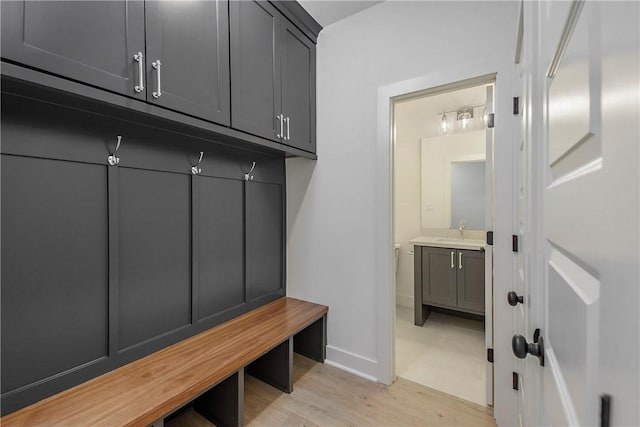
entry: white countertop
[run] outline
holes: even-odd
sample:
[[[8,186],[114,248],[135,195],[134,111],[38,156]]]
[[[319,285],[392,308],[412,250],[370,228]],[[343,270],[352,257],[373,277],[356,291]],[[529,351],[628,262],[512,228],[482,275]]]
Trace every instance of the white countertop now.
[[[412,245],[423,246],[447,248],[478,250],[485,248],[485,240],[463,239],[446,237],[424,236],[420,236],[409,241]]]

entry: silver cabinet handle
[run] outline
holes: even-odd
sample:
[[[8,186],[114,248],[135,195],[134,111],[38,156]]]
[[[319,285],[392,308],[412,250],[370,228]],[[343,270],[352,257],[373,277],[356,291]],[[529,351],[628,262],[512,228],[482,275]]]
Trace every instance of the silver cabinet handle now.
[[[134,61],[138,63],[138,84],[134,86],[134,90],[136,93],[140,93],[144,91],[144,66],[143,62],[144,56],[142,52],[137,52],[133,57]]]
[[[454,259],[455,252],[453,251],[452,250],[450,254],[451,258],[451,269],[455,268]]]
[[[285,140],[290,140],[290,118],[288,117],[286,117],[286,136]]]
[[[157,60],[152,63],[152,67],[156,70],[157,70],[157,90],[152,93],[152,96],[157,99],[161,97],[162,96],[161,83],[161,64],[160,60]]]
[[[461,271],[462,267],[462,252],[458,252],[458,260],[459,268]]]
[[[279,133],[277,133],[276,137],[279,139],[284,137],[284,127],[283,122],[284,118],[283,114],[281,114],[276,117],[279,121],[280,128]]]

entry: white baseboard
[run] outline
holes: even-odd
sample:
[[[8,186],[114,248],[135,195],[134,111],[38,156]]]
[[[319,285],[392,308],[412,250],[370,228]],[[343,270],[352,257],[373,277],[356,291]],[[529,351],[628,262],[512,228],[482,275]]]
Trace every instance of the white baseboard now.
[[[366,379],[377,382],[377,378],[375,374],[378,368],[378,363],[374,360],[328,345],[326,347],[326,358],[325,363]]]
[[[396,305],[398,305],[409,308],[413,309],[414,304],[414,300],[413,296],[409,295],[406,295],[396,294]]]

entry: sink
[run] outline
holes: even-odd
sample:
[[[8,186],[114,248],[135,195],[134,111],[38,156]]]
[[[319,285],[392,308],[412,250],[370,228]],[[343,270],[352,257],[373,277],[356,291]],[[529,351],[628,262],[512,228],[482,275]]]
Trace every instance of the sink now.
[[[428,246],[450,248],[481,250],[484,248],[485,244],[484,240],[469,239],[462,239],[450,237],[423,236],[410,240],[412,245]]]
[[[441,238],[437,239],[438,242],[449,243],[461,243],[465,241],[463,239],[445,238]]]

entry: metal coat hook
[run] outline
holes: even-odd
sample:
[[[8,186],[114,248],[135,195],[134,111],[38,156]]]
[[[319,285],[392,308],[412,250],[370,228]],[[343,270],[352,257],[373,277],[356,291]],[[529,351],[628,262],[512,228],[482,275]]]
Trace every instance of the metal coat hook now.
[[[118,165],[120,160],[117,154],[121,144],[122,136],[118,135],[117,138],[117,143],[115,149],[115,150],[112,154],[108,156],[108,163],[112,166],[116,166]]]
[[[199,166],[203,159],[203,154],[204,154],[201,150],[200,154],[199,159],[196,164],[191,167],[191,171],[193,175],[197,175],[201,173],[202,171],[200,167],[199,169]]]
[[[244,175],[245,182],[246,181],[253,180],[254,177],[251,174],[255,168],[256,164],[255,160],[253,163],[252,161],[252,166],[249,172]]]

